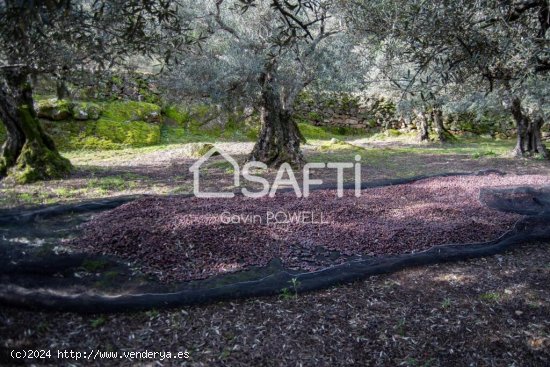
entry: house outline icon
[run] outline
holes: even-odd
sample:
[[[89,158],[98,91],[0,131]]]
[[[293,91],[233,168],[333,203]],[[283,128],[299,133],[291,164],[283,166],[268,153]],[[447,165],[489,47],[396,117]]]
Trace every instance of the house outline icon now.
[[[193,192],[196,197],[203,198],[231,198],[236,195],[232,192],[201,192],[199,183],[200,181],[200,167],[212,156],[216,153],[220,154],[223,158],[233,166],[234,170],[234,186],[236,187],[240,186],[240,168],[236,160],[228,154],[222,150],[216,147],[213,147],[207,152],[190,167],[189,171],[193,173]]]

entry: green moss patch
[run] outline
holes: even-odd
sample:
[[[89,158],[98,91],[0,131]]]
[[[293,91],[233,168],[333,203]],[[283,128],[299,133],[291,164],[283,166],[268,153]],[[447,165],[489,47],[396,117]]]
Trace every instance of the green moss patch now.
[[[388,129],[386,132],[388,136],[391,136],[396,137],[401,135],[401,132],[399,130],[393,129]]]
[[[399,130],[393,129],[389,129],[384,131],[376,133],[368,137],[370,141],[389,141],[410,142],[416,142],[418,135],[417,131],[408,132],[404,132]]]
[[[119,122],[124,121],[144,121],[152,123],[156,123],[161,121],[161,107],[155,104],[145,102],[127,101],[122,102],[111,102],[102,104],[103,110],[102,117],[106,119]]]
[[[259,119],[255,116],[245,118],[242,111],[229,114],[221,114],[215,107],[206,105],[197,105],[187,108],[176,106],[170,106],[163,109],[164,118],[162,132],[162,143],[210,142],[215,141],[255,141],[259,135],[260,125]]]
[[[298,123],[299,130],[306,139],[329,139],[333,136],[323,128],[312,125],[305,123]]]
[[[186,126],[190,120],[190,116],[189,112],[183,110],[175,106],[167,106],[163,112],[168,124],[172,125],[176,125],[180,127]]]
[[[100,116],[102,112],[101,108],[98,104],[90,102],[73,102],[71,110],[73,119],[80,120],[97,120]]]
[[[56,98],[51,98],[47,99],[37,99],[34,108],[38,117],[41,118],[54,121],[59,121],[72,119],[81,120],[97,120],[101,114],[101,108],[98,104],[90,102],[59,100]]]
[[[188,110],[175,106],[165,107],[162,111],[160,106],[151,103],[130,101],[115,101],[98,103],[82,102],[73,102],[73,117],[62,121],[54,121],[47,119],[40,120],[46,130],[53,138],[60,150],[108,150],[121,149],[129,147],[140,147],[158,144],[167,144],[197,142],[211,142],[220,140],[235,141],[253,141],[257,138],[259,131],[259,122],[255,119],[244,120],[238,116],[229,115],[225,124],[205,126],[203,119],[208,120],[207,116],[213,115],[214,108],[202,105],[193,107]],[[100,117],[96,120],[77,118],[77,114],[81,116],[90,115],[100,110]]]
[[[58,100],[55,98],[37,100],[35,107],[38,117],[49,120],[55,121],[59,121],[72,119],[77,120],[96,120],[101,117],[110,120],[122,122],[123,121],[145,121],[151,123],[161,123],[161,107],[152,103],[132,101],[122,101],[97,103],[82,101],[76,101]]]
[[[177,126],[163,125],[161,132],[161,142],[167,144],[172,144],[185,143],[191,138],[187,131],[182,127]]]
[[[121,149],[127,147],[138,147],[159,144],[161,127],[158,125],[141,121],[131,121],[123,122],[110,120],[102,118],[96,121],[81,121],[71,120],[58,122],[42,121],[45,128],[55,141],[59,149],[64,150],[76,150],[80,149],[93,150],[102,150]]]
[[[79,149],[94,150],[100,150],[121,149],[127,147],[138,147],[159,144],[161,140],[161,127],[159,123],[161,119],[161,108],[157,105],[149,103],[128,101],[129,102],[108,102],[103,103],[77,102],[73,108],[73,114],[79,114],[82,118],[75,118],[63,121],[56,121],[42,120],[43,125],[61,150],[75,150]],[[96,120],[82,120],[86,114],[88,118],[102,116]]]
[[[94,135],[99,138],[103,138],[112,142],[128,146],[140,146],[151,145],[160,143],[160,127],[157,125],[151,124],[144,121],[136,121],[122,122],[103,119],[97,121],[95,128]]]

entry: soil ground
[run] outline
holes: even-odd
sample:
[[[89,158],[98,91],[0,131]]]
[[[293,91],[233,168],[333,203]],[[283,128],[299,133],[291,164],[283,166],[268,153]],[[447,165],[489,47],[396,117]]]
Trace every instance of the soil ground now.
[[[24,311],[0,306],[0,365],[77,365],[308,366],[371,365],[376,366],[546,366],[550,364],[550,256],[547,243],[530,244],[501,255],[464,262],[414,268],[352,284],[308,294],[294,294],[291,286],[278,297],[270,297],[171,310],[112,315],[81,315]],[[168,146],[109,152],[73,152],[68,154],[76,167],[76,173],[67,179],[22,186],[0,183],[1,207],[11,207],[143,193],[159,194],[192,192],[192,181],[188,168],[194,161],[187,153],[186,146]],[[463,142],[449,147],[357,139],[351,145],[314,141],[304,149],[309,161],[351,161],[356,153],[362,156],[363,181],[453,172],[467,172],[495,169],[510,173],[550,175],[550,163],[536,160],[511,160],[503,155],[514,143],[487,141]],[[57,350],[80,352],[141,352],[145,351],[188,352],[190,358],[169,360],[129,358],[85,360],[57,359]],[[210,187],[232,189],[230,167],[216,157],[206,167],[205,178]],[[14,360],[9,357],[12,350],[37,350],[52,350],[51,360]],[[221,143],[220,147],[242,160],[252,145],[248,143]],[[334,170],[326,170],[317,173],[328,182],[335,182]],[[272,178],[276,173],[271,170],[263,174]]]
[[[32,312],[0,307],[0,332],[2,338],[0,365],[16,365],[8,356],[12,349],[47,349],[56,350],[91,351],[152,351],[189,352],[189,359],[159,361],[128,359],[80,361],[52,359],[44,362],[54,365],[110,365],[266,366],[548,366],[550,359],[550,257],[547,244],[530,244],[506,254],[464,262],[409,269],[391,275],[373,277],[365,281],[310,294],[286,294],[276,297],[222,303],[199,307],[187,307],[170,311],[153,311],[120,315],[84,315]],[[24,360],[27,365],[36,364],[36,360]]]

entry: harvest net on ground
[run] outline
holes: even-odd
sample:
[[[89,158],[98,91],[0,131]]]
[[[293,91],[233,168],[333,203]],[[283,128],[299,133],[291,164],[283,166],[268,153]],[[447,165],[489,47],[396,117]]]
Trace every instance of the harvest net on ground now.
[[[293,269],[316,270],[353,259],[368,256],[417,252],[442,244],[464,244],[488,241],[497,238],[512,227],[522,216],[489,208],[478,199],[483,188],[507,188],[521,186],[539,187],[549,185],[550,178],[543,175],[503,175],[492,174],[484,176],[461,176],[430,178],[406,184],[365,189],[360,197],[354,197],[353,191],[345,192],[344,198],[338,198],[335,190],[316,190],[307,198],[296,198],[293,192],[278,193],[274,198],[260,198],[204,199],[184,197],[150,197],[137,200],[98,215],[85,225],[82,235],[70,244],[74,248],[95,253],[115,255],[139,264],[145,272],[156,275],[162,281],[182,281],[199,279],[265,265],[274,259],[280,259],[285,268]]]

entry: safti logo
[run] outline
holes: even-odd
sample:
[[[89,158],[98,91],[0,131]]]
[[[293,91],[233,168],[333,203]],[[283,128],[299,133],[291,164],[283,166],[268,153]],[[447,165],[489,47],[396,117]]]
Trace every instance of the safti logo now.
[[[354,190],[356,198],[361,195],[361,171],[360,156],[356,154],[354,163],[348,162],[312,163],[305,164],[303,168],[303,187],[301,188],[298,182],[291,166],[287,163],[281,165],[272,184],[267,179],[253,174],[251,170],[258,169],[268,169],[267,165],[261,162],[248,162],[241,168],[235,159],[228,154],[215,147],[207,152],[188,169],[194,174],[194,188],[193,192],[196,197],[203,198],[231,198],[236,195],[232,192],[203,192],[200,188],[200,167],[209,159],[217,153],[233,166],[234,170],[233,174],[234,186],[239,187],[241,183],[241,171],[244,179],[248,181],[261,184],[263,188],[259,191],[252,191],[244,187],[240,190],[245,197],[254,198],[258,198],[268,196],[273,198],[280,187],[292,187],[297,197],[309,197],[311,186],[324,184],[321,179],[314,179],[310,177],[311,171],[313,169],[331,168],[336,170],[337,180],[337,196],[343,198],[344,170],[349,169],[354,169]]]

